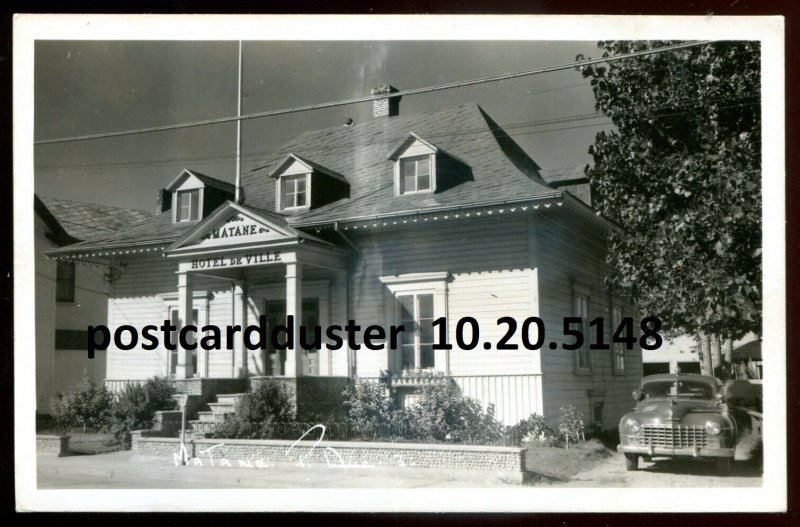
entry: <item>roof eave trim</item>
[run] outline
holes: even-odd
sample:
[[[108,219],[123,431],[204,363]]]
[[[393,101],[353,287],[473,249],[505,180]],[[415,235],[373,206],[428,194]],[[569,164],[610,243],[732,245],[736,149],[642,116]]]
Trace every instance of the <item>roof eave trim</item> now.
[[[367,216],[327,220],[318,222],[303,222],[301,218],[292,223],[293,227],[299,228],[332,227],[336,224],[344,224],[365,222],[394,218],[411,217],[420,215],[437,214],[443,214],[461,211],[468,211],[476,209],[496,207],[524,207],[526,203],[533,203],[545,201],[555,201],[565,196],[564,191],[557,191],[533,197],[509,200],[503,200],[465,205],[455,205],[447,207],[440,207],[433,209],[419,209]]]
[[[122,243],[91,247],[67,247],[43,251],[47,257],[57,258],[73,254],[78,255],[107,255],[125,252],[148,252],[152,250],[156,251],[165,249],[168,245],[174,242],[174,238],[152,241]]]

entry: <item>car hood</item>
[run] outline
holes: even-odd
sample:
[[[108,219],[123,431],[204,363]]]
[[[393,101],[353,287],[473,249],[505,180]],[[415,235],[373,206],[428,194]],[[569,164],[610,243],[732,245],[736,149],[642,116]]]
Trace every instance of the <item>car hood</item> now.
[[[719,413],[721,409],[716,401],[702,400],[693,400],[666,398],[661,399],[652,399],[640,402],[636,408],[636,413],[641,415],[654,414],[666,420],[679,421],[688,413]]]

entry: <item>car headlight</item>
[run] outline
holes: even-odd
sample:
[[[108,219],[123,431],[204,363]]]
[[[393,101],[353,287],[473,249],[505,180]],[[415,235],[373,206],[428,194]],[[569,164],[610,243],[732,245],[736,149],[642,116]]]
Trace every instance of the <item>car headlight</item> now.
[[[720,423],[710,421],[706,423],[706,430],[708,434],[713,436],[718,435],[721,433],[722,428]]]
[[[625,421],[626,428],[627,427],[631,432],[636,433],[640,432],[641,428],[641,424],[638,420],[631,418],[630,418]]]

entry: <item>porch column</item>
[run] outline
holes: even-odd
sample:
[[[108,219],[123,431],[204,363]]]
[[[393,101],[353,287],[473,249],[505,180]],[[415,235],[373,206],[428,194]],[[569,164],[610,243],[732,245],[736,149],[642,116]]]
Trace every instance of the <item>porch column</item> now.
[[[193,295],[192,276],[186,272],[178,272],[178,322],[177,335],[179,335],[182,328],[195,323],[192,319],[193,301]],[[180,339],[176,342],[177,348],[177,356],[176,379],[185,379],[192,378],[194,373],[192,367],[192,350],[184,349],[180,344]]]
[[[286,304],[287,326],[293,334],[292,345],[286,350],[285,376],[290,377],[298,377],[303,375],[303,360],[304,356],[303,351],[299,344],[299,328],[301,324],[302,308],[302,265],[298,262],[290,262],[286,264]],[[290,316],[294,319],[290,327],[288,321]]]
[[[246,349],[243,340],[243,331],[247,324],[246,319],[246,312],[247,306],[243,283],[237,281],[233,287],[233,294],[234,316],[233,325],[241,327],[242,331],[236,334],[234,340],[233,359],[233,378],[239,378],[246,377],[247,367]]]

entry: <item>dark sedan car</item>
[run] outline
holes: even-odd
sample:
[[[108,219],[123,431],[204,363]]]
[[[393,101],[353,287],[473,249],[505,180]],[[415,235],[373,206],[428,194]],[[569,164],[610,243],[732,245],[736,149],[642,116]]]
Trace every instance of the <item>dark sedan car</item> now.
[[[736,422],[730,416],[721,390],[722,386],[719,380],[710,376],[677,373],[653,375],[641,379],[641,389],[633,392],[637,403],[634,411],[624,415],[619,423],[620,443],[616,450],[625,454],[627,470],[637,470],[639,457],[649,460],[654,457],[716,458],[719,474],[726,475],[730,472],[737,436]]]

